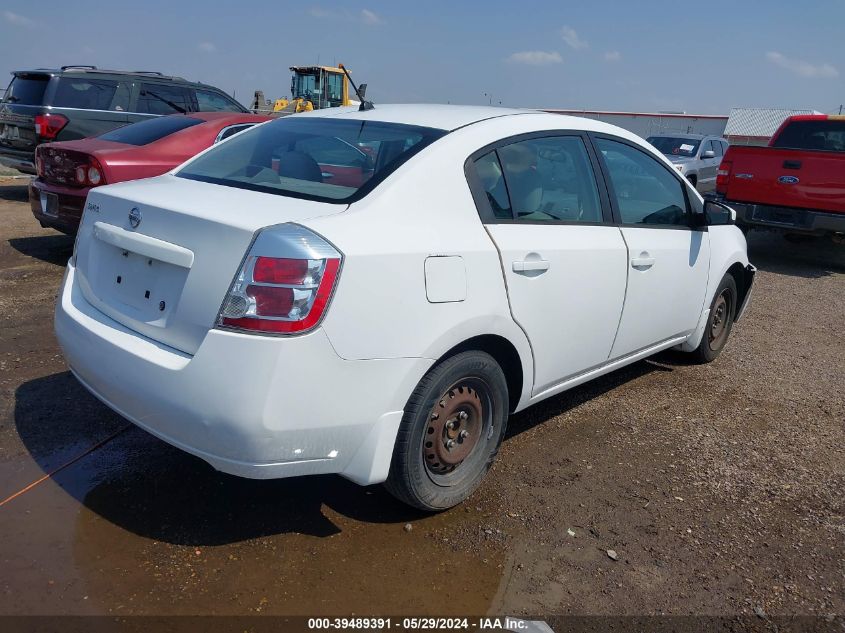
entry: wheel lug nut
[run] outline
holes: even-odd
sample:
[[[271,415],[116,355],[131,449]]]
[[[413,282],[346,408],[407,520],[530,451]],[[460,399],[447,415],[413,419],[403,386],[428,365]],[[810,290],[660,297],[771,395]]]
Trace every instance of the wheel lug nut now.
[[[465,439],[469,434],[467,430],[463,430],[459,433],[459,437],[462,439]]]
[[[446,448],[448,449],[452,449],[454,447],[455,443],[455,441],[453,440],[448,440],[446,444]]]
[[[466,420],[468,418],[468,414],[464,411],[461,411],[459,414],[459,418],[462,420]]]
[[[447,429],[453,429],[455,425],[454,421],[450,420],[448,421],[447,421],[445,425]]]

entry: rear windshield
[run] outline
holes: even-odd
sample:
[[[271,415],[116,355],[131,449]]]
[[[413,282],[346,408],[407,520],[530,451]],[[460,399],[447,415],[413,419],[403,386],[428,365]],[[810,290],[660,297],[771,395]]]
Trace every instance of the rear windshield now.
[[[348,202],[362,197],[411,156],[446,133],[442,130],[398,124],[347,119],[342,120],[319,117],[285,117],[246,131],[204,154],[184,167],[177,175],[184,178],[288,196],[331,202]]]
[[[845,120],[818,120],[816,121],[795,121],[787,125],[781,133],[774,141],[772,146],[777,148],[845,152]]]
[[[149,119],[112,130],[98,137],[103,140],[139,146],[147,145],[174,133],[202,123],[202,120],[182,115],[174,115]]]
[[[698,139],[667,137],[650,137],[646,140],[665,155],[670,155],[691,157],[696,155],[698,149],[701,141]]]
[[[42,105],[45,91],[49,80],[49,76],[15,76],[8,87],[3,101],[24,105]]]

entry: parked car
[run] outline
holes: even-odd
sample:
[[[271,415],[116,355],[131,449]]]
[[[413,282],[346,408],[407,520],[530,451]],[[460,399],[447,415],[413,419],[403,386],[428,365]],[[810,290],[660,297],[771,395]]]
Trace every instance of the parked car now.
[[[208,113],[178,114],[152,118],[116,129],[99,136],[85,139],[44,144],[36,149],[36,164],[38,177],[29,184],[29,198],[33,214],[43,227],[50,227],[69,234],[76,234],[86,198],[92,188],[106,184],[157,176],[169,171],[206,148],[256,124],[270,119],[266,116],[223,112]]]
[[[672,162],[676,170],[688,179],[693,186],[700,192],[706,192],[714,189],[716,181],[716,173],[722,157],[728,146],[728,142],[721,137],[692,134],[661,134],[648,137],[647,141],[654,146]]]
[[[204,152],[169,175],[92,189],[56,307],[55,329],[72,373],[104,403],[151,433],[229,473],[255,479],[336,472],[362,485],[384,482],[396,497],[423,510],[443,509],[461,502],[476,488],[495,458],[510,414],[591,379],[668,348],[682,349],[701,362],[712,361],[723,349],[749,298],[755,268],[748,263],[745,240],[726,207],[703,199],[663,156],[632,133],[599,121],[501,108],[422,105],[378,106],[371,110],[337,109],[275,119]],[[340,186],[324,176],[327,159],[354,172],[361,164],[356,146],[378,147],[372,168]]]
[[[105,70],[90,66],[65,66],[60,69],[40,69],[15,72],[0,104],[0,164],[31,174],[35,174],[34,151],[38,145],[46,142],[72,140],[94,136],[125,125],[159,115],[200,111],[223,111],[245,113],[247,109],[215,87],[155,72],[134,72]]]
[[[739,225],[745,229],[760,228],[781,231],[790,236],[830,236],[841,243],[845,237],[845,116],[799,115],[787,118],[769,142],[769,147],[731,146],[720,165],[715,198],[726,202],[737,211]]]

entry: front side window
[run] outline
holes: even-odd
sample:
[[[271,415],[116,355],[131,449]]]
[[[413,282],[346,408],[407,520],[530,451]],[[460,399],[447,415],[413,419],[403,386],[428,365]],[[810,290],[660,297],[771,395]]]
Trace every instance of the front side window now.
[[[622,223],[627,224],[688,226],[687,205],[682,183],[670,172],[668,168],[646,153],[624,143],[597,137],[596,144],[604,159],[611,181]]]
[[[142,83],[139,92],[137,112],[162,115],[188,112],[191,108],[189,101],[187,91],[182,87],[157,84]]]
[[[204,112],[224,111],[241,112],[244,110],[226,97],[213,91],[201,90],[196,90],[196,95],[199,111]]]
[[[652,136],[646,140],[665,155],[693,157],[697,155],[698,149],[701,142],[700,140],[681,137],[657,136]]]
[[[556,136],[522,141],[503,146],[497,150],[515,219],[529,221],[601,222],[602,218],[597,186],[584,143],[579,136]]]
[[[118,81],[91,79],[83,77],[60,77],[51,105],[61,107],[85,109],[108,110],[112,109],[115,95],[118,88]]]
[[[251,129],[199,157],[184,167],[177,175],[184,178],[287,196],[332,202],[351,201],[365,194],[410,157],[446,133],[442,130],[398,124],[347,119],[285,117]]]

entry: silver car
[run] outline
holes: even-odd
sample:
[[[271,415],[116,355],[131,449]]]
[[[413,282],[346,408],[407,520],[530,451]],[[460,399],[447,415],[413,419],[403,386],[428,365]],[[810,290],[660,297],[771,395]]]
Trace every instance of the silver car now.
[[[715,189],[717,171],[728,145],[727,141],[722,137],[691,134],[673,134],[669,133],[649,136],[646,140],[667,157],[674,165],[677,170],[683,175],[702,193]]]

